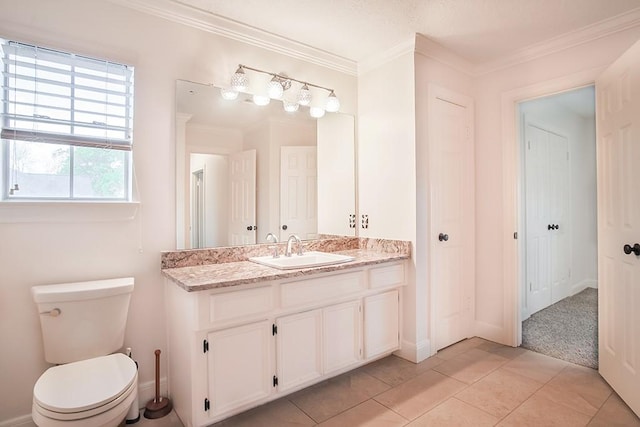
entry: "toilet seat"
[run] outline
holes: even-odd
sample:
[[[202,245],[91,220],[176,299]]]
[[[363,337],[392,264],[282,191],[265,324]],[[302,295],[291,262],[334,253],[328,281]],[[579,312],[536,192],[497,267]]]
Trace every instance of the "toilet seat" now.
[[[45,417],[60,420],[74,420],[90,417],[108,411],[122,403],[132,394],[137,395],[137,369],[135,363],[128,357],[120,353],[109,355],[53,367],[49,369],[39,378],[34,387],[34,409]]]

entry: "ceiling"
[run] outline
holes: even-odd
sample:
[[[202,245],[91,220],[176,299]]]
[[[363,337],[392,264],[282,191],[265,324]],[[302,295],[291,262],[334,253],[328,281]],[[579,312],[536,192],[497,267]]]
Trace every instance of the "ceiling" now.
[[[321,0],[171,0],[172,2],[256,28],[356,62],[361,62],[411,39],[416,32],[432,39],[475,65],[489,63],[529,47],[610,19],[635,9],[640,12],[640,0]]]

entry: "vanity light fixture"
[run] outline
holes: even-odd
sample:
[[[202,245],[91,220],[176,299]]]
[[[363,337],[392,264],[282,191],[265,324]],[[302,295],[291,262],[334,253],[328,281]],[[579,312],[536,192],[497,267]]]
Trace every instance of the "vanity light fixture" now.
[[[333,89],[292,78],[285,75],[270,72],[240,64],[238,68],[231,78],[230,87],[221,91],[223,99],[232,100],[236,98],[239,92],[248,92],[249,86],[249,79],[246,72],[248,70],[258,73],[270,75],[272,77],[263,92],[253,94],[253,100],[256,105],[263,106],[268,104],[271,99],[283,99],[283,106],[286,111],[292,113],[297,111],[300,105],[305,106],[309,106],[309,112],[312,117],[318,118],[323,116],[327,112],[337,112],[340,107],[340,103]],[[312,94],[310,87],[324,90],[328,92],[324,107],[317,105],[311,106],[312,100]],[[284,99],[286,91],[291,88],[293,82],[298,83],[300,88],[297,96],[291,97]]]

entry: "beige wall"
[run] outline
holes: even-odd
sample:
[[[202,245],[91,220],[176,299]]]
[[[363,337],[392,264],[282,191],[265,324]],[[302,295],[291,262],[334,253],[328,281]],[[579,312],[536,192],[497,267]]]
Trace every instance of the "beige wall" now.
[[[140,366],[140,383],[148,383],[153,379],[154,348],[165,349],[165,337],[162,281],[159,265],[160,251],[175,249],[175,184],[174,107],[176,79],[224,84],[239,62],[268,70],[286,71],[290,75],[336,89],[342,103],[341,111],[352,114],[356,112],[356,78],[318,66],[133,11],[104,1],[92,0],[3,0],[0,7],[0,36],[135,65],[134,164],[142,207],[134,220],[94,222],[90,216],[86,221],[71,223],[0,223],[0,404],[0,422],[29,414],[31,410],[32,387],[39,376],[48,366],[44,360],[37,312],[29,292],[32,285],[133,275],[136,280],[126,335],[126,345],[131,346]]]

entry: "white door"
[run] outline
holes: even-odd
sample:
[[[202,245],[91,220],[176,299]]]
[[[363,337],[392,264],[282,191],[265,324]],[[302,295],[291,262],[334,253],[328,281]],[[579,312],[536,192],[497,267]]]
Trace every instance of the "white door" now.
[[[283,317],[276,320],[277,330],[276,336],[278,391],[284,391],[301,385],[321,376],[323,372],[322,365],[322,310],[315,310]]]
[[[215,332],[208,334],[209,349],[208,356],[208,381],[209,399],[211,407],[210,417],[214,417],[266,397],[270,395],[273,389],[272,378],[274,372],[273,349],[273,339],[271,331],[272,322],[264,321],[256,323]]]
[[[471,124],[473,116],[472,99],[430,84],[429,90],[430,122],[429,144],[431,176],[431,281],[434,316],[432,329],[436,351],[471,336],[471,321],[473,317],[474,246],[474,160]]]
[[[364,298],[364,323],[365,327],[364,338],[365,358],[368,359],[392,351],[397,350],[399,346],[399,294],[397,290],[396,290]]]
[[[551,305],[570,295],[570,257],[571,253],[569,213],[571,196],[570,187],[570,175],[568,138],[550,132],[549,137],[549,166],[550,170],[549,193],[549,216],[551,228],[551,272]]]
[[[236,246],[234,245],[256,244],[256,150],[249,150],[229,155],[230,204],[229,225],[229,245]]]
[[[281,158],[280,223],[281,227],[280,236],[280,241],[286,241],[290,234],[296,234],[303,240],[317,238],[317,151],[315,146],[288,146],[281,148]]]
[[[570,249],[568,215],[570,197],[568,143],[567,138],[525,121],[525,207],[527,314],[530,315],[556,302],[569,295]]]
[[[640,257],[630,250],[636,243],[640,243],[640,184],[637,176],[640,163],[640,42],[638,42],[602,74],[596,81],[597,98],[597,114],[598,250],[599,322],[599,372],[634,412],[640,416]],[[628,254],[624,252],[625,245],[630,245],[627,249]]]
[[[352,301],[323,309],[323,336],[324,370],[325,374],[342,369],[355,364],[360,360],[362,353],[362,313],[360,301]]]

